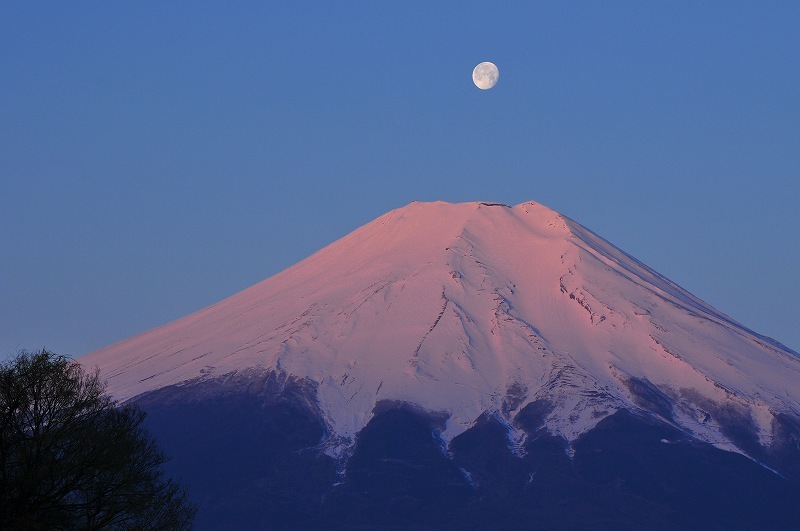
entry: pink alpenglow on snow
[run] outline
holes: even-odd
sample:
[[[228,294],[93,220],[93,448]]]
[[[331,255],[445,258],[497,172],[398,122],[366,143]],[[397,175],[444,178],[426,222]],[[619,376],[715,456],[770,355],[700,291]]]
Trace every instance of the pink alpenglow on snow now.
[[[800,412],[800,358],[791,350],[742,326],[574,221],[533,201],[515,206],[476,202],[459,204],[415,202],[385,214],[284,271],[218,303],[179,320],[86,355],[81,362],[99,367],[113,394],[122,401],[165,386],[184,385],[245,371],[278,371],[315,382],[320,407],[331,434],[330,453],[345,449],[370,419],[378,400],[406,401],[449,416],[442,437],[446,442],[469,428],[484,411],[506,421],[529,402],[543,398],[555,405],[547,419],[547,429],[571,442],[616,410],[642,408],[641,397],[632,391],[631,381],[646,382],[674,406],[668,422],[721,448],[739,451],[707,411],[722,407],[750,419],[762,444],[770,444],[775,414]],[[510,437],[524,437],[509,424]]]

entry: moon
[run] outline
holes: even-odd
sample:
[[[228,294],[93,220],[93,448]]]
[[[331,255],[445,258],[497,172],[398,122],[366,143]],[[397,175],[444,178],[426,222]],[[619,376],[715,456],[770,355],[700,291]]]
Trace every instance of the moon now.
[[[472,74],[472,78],[475,85],[482,90],[487,90],[492,88],[497,83],[499,76],[499,71],[496,65],[491,62],[482,62],[475,67]]]

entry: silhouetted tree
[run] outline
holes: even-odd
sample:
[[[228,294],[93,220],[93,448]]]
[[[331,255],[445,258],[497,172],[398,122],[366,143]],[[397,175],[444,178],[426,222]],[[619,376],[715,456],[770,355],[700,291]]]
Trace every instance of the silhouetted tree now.
[[[145,414],[134,406],[118,406],[106,393],[97,371],[89,373],[76,361],[44,350],[35,353],[23,352],[11,361],[0,364],[0,529],[189,529],[197,509],[188,501],[186,489],[164,476],[161,467],[166,458],[142,426]]]

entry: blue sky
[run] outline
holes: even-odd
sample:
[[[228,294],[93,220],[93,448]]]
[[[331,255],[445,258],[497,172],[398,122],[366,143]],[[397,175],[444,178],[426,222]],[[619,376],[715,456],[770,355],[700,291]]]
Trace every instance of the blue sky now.
[[[800,2],[782,2],[242,2],[1,2],[0,14],[0,357],[43,346],[74,357],[202,308],[274,274],[388,210],[415,200],[540,202],[577,220],[745,325],[800,350],[797,304],[800,297],[800,69]],[[470,81],[473,66],[491,60],[500,68],[500,82],[490,91],[479,91]]]

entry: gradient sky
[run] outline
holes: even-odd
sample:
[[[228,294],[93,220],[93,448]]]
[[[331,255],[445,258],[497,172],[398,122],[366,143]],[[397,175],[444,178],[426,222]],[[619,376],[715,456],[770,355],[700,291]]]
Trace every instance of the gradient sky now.
[[[414,200],[540,202],[580,222],[745,325],[800,351],[800,67],[800,2],[640,2],[595,2],[126,2],[0,2],[0,358],[44,346],[60,354],[77,356],[198,310],[274,274],[383,213]],[[471,82],[472,67],[486,60],[500,68],[500,82],[490,91],[479,91]]]

